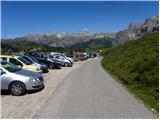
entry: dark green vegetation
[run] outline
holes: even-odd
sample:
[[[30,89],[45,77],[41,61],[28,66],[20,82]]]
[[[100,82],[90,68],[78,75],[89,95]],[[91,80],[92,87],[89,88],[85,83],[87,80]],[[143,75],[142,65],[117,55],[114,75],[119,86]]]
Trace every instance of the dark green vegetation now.
[[[66,48],[58,47],[52,47],[45,45],[33,43],[29,43],[24,41],[8,40],[2,40],[1,43],[1,52],[2,54],[6,54],[17,53],[23,51],[27,51],[37,49],[38,51],[49,52],[53,52],[51,51],[56,52],[64,52],[68,54],[72,54],[72,50]]]
[[[86,52],[96,52],[100,49],[104,48],[105,47],[112,47],[112,39],[110,38],[98,38],[96,39],[91,39],[91,40],[87,42],[83,42],[75,44],[69,47],[70,48],[75,51]]]
[[[136,96],[142,100],[148,105],[153,108],[157,111],[159,111],[159,34],[157,33],[151,33],[153,34],[148,34],[142,37],[137,40],[130,41],[123,45],[120,45],[116,47],[103,50],[103,55],[104,57],[101,62],[103,67],[117,78],[121,82]]]

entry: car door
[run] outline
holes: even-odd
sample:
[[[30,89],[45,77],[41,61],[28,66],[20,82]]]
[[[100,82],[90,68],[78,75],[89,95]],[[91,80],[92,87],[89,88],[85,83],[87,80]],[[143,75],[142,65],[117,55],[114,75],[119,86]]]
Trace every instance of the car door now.
[[[64,61],[65,59],[63,56],[59,55],[59,59],[61,59],[61,61]]]
[[[4,71],[1,67],[0,70],[0,75],[1,85],[1,89],[8,89],[8,84],[7,77],[7,73],[5,72]]]
[[[55,59],[56,59],[62,62],[62,59],[59,58],[59,55],[55,55]]]

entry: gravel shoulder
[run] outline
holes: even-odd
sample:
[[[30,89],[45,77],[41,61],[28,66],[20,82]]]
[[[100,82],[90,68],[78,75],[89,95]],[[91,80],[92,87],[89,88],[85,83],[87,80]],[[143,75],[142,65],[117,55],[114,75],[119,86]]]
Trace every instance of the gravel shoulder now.
[[[1,118],[26,118],[28,119],[33,117],[36,113],[43,105],[48,99],[55,91],[56,89],[61,83],[70,72],[79,67],[80,67],[81,62],[77,62],[72,66],[74,67],[62,67],[62,69],[56,70],[50,70],[49,73],[43,74],[44,79],[45,87],[43,90],[36,92],[24,95],[19,97],[10,95],[1,95]]]

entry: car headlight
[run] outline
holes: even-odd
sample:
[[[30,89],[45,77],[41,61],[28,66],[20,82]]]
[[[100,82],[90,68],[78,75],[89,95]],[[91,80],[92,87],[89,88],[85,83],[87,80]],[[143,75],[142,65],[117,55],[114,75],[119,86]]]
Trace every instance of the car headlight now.
[[[33,82],[39,81],[39,79],[35,78],[30,78],[29,80]]]
[[[37,72],[38,71],[42,70],[40,68],[36,68]]]

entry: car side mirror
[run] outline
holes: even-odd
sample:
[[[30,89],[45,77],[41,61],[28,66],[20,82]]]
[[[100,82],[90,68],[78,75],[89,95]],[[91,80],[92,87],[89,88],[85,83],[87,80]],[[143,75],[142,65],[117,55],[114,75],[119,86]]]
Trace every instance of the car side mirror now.
[[[0,75],[6,74],[6,72],[1,69],[0,70]]]

